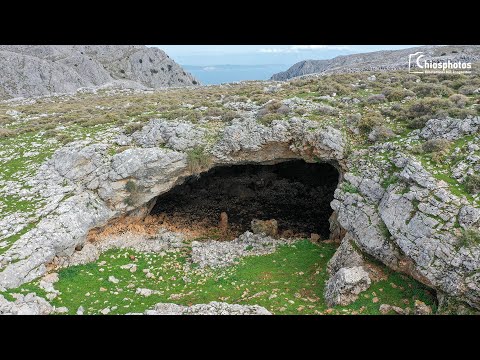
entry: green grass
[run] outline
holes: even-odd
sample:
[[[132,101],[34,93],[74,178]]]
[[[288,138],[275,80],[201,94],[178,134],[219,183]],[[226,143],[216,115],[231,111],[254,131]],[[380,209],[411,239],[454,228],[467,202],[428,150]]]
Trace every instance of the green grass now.
[[[434,306],[434,297],[424,286],[409,278],[384,269],[389,278],[373,284],[369,290],[361,295],[358,300],[346,307],[339,306],[329,309],[322,297],[328,275],[325,266],[337,248],[332,244],[312,244],[307,239],[288,246],[282,246],[273,254],[243,258],[237,265],[221,269],[208,269],[202,270],[195,266],[186,267],[188,250],[161,254],[149,253],[137,253],[132,250],[111,250],[103,254],[97,262],[63,269],[59,273],[60,280],[55,285],[55,289],[62,293],[51,303],[57,307],[64,306],[68,308],[70,314],[74,314],[79,306],[83,306],[86,314],[97,314],[106,307],[115,308],[110,314],[124,314],[130,312],[142,312],[159,302],[172,302],[185,305],[215,301],[263,306],[275,314],[349,314],[353,313],[378,314],[380,304],[386,303],[403,307],[412,306],[416,298]],[[33,282],[7,293],[19,292],[43,294]],[[149,297],[145,297],[135,293],[137,288],[146,288],[160,292]],[[119,268],[124,265],[134,263],[137,267],[136,272]],[[148,278],[142,270],[147,269],[154,274],[155,278]],[[119,280],[118,285],[107,280],[111,275]],[[131,255],[135,256],[135,262],[130,259]]]
[[[355,186],[350,183],[346,182],[344,182],[341,187],[344,192],[353,193],[359,193],[359,190]]]

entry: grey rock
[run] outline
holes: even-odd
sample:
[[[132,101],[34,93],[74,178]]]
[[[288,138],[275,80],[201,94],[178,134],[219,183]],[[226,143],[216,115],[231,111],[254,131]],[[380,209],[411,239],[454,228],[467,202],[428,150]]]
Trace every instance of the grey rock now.
[[[7,300],[0,294],[0,315],[47,315],[52,313],[54,309],[46,300],[38,296],[34,293],[30,293],[26,295],[18,294],[12,294],[17,299],[12,302]]]
[[[342,268],[349,268],[356,267],[364,265],[364,261],[363,257],[359,251],[355,247],[353,243],[353,239],[348,232],[343,239],[339,247],[333,256],[329,261],[327,265],[327,270],[330,275],[334,275]]]
[[[230,304],[223,302],[211,302],[207,304],[198,304],[190,306],[184,306],[171,303],[159,303],[155,305],[153,309],[145,311],[143,315],[272,315],[267,309],[257,305],[248,305]]]
[[[132,137],[136,143],[144,147],[150,147],[164,145],[174,150],[180,151],[184,151],[203,145],[204,139],[205,131],[188,122],[169,121],[162,119],[153,119],[140,130],[134,133]]]
[[[354,266],[356,267],[342,268],[338,271],[327,282],[324,296],[327,303],[330,306],[340,305],[345,306],[355,301],[360,293],[366,290],[370,287],[371,281],[367,272],[360,266]]]
[[[476,133],[480,128],[480,117],[472,117],[464,119],[455,119],[451,118],[441,119],[433,119],[429,120],[421,131],[420,136],[427,140],[441,138],[449,140],[456,140],[462,136]]]
[[[458,214],[458,220],[460,225],[464,228],[469,228],[479,224],[480,218],[480,209],[472,206],[470,205],[466,205],[461,208]]]

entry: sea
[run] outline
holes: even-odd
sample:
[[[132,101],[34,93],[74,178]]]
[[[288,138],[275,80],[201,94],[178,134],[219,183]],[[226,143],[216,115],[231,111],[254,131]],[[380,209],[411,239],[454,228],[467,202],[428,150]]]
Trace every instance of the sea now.
[[[287,70],[289,66],[282,64],[243,65],[211,65],[207,66],[189,65],[182,65],[182,67],[198,79],[202,85],[209,85],[227,83],[249,80],[268,80],[275,73]]]

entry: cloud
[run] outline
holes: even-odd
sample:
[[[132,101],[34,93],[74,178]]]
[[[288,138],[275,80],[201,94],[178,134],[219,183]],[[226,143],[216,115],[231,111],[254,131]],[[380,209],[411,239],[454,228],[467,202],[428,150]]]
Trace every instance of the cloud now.
[[[291,48],[261,48],[257,51],[263,53],[282,53],[293,52],[289,49]]]
[[[258,51],[262,53],[292,53],[304,51],[328,50],[347,50],[352,49],[348,46],[342,45],[294,45],[286,47],[278,47],[260,48]]]
[[[351,48],[349,46],[341,45],[294,45],[290,47],[293,50],[343,50],[347,50]]]

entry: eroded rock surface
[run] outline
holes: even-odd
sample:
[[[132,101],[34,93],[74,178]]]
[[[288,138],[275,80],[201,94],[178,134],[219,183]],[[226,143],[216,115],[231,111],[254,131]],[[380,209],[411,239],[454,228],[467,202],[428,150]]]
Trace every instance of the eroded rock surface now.
[[[267,309],[257,305],[248,305],[230,304],[223,302],[211,302],[207,304],[198,304],[190,306],[184,306],[171,303],[158,303],[151,309],[144,312],[143,315],[272,315]]]

